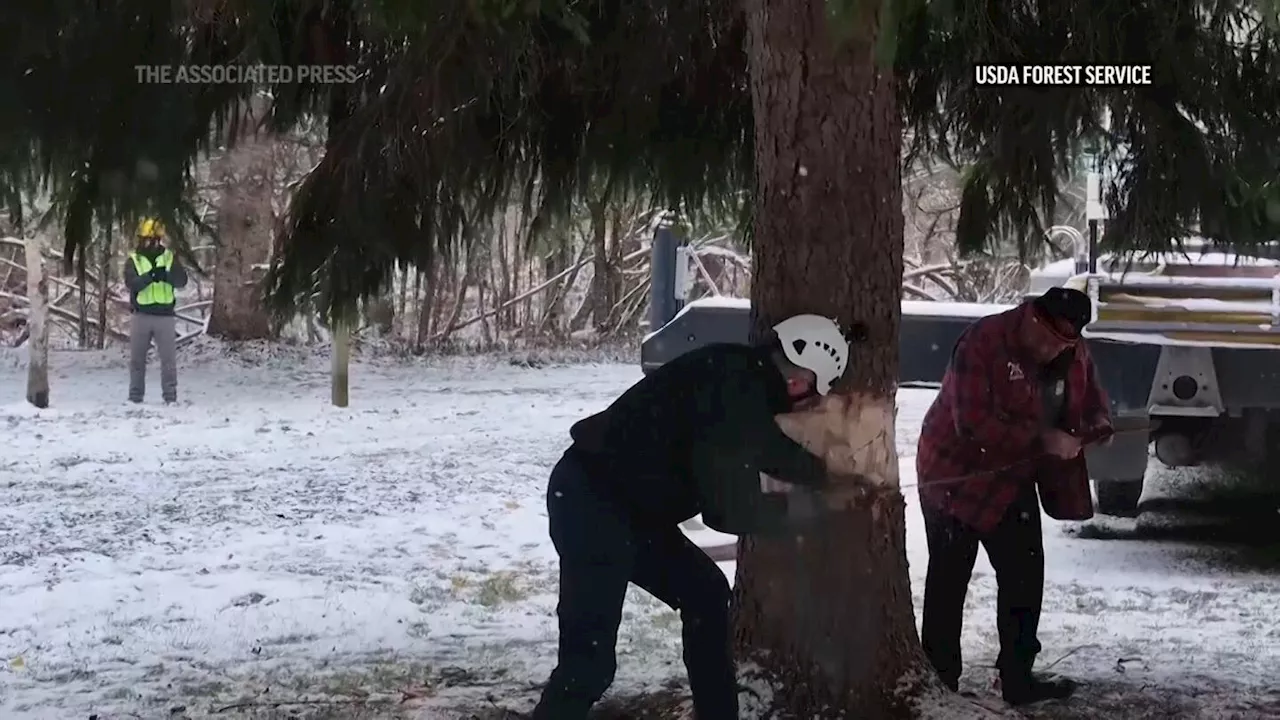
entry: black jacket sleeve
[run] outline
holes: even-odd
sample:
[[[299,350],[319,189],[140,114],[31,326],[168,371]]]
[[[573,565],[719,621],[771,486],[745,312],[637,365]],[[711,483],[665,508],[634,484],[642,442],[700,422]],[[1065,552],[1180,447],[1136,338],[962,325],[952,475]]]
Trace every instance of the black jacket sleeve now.
[[[188,274],[184,266],[175,258],[174,262],[169,270],[169,283],[176,289],[182,289],[188,284]]]
[[[823,487],[827,481],[827,473],[825,462],[784,433],[770,414],[751,432],[749,441],[759,448],[760,470],[784,482],[813,487]]]
[[[775,415],[784,410],[779,407],[786,395],[785,385],[780,377],[774,377],[775,370],[766,364],[757,364],[753,367],[739,370],[741,381],[733,383],[727,391],[733,395],[724,399],[725,405],[732,410],[727,416],[743,424],[741,441],[754,448],[759,470],[784,482],[820,488],[828,482],[825,462],[784,433],[775,420]]]
[[[140,277],[136,271],[136,268],[131,260],[126,259],[124,266],[124,280],[126,285],[130,292],[136,295],[148,286],[151,282],[150,277]]]

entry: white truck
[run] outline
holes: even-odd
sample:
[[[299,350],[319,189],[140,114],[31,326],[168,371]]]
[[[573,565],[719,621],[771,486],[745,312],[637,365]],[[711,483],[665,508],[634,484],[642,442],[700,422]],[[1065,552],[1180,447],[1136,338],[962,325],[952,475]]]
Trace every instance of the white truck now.
[[[1136,514],[1150,453],[1169,466],[1216,464],[1256,467],[1267,462],[1280,411],[1280,260],[1197,251],[1190,240],[1187,252],[1148,257],[1096,257],[1092,263],[1078,258],[1052,263],[1032,273],[1030,292],[1035,295],[1052,286],[1072,286],[1087,292],[1094,300],[1094,320],[1084,332],[1110,398],[1118,436],[1109,447],[1092,449],[1088,457],[1099,513],[1127,516]],[[651,332],[642,343],[641,362],[646,371],[698,346],[715,342],[748,342],[750,301],[715,297],[683,304],[684,283],[677,282],[678,241],[664,229],[655,236]],[[903,386],[935,386],[940,382],[956,338],[974,319],[1008,309],[1000,305],[903,301],[899,379]]]

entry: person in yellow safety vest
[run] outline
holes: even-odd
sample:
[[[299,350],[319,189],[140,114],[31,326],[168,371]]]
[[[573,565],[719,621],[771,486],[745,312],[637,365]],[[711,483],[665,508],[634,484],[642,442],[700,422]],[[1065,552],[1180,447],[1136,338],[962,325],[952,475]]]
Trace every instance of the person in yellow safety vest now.
[[[124,280],[130,292],[132,312],[130,335],[130,375],[128,400],[140,404],[145,396],[146,358],[153,340],[156,346],[161,368],[161,389],[164,402],[168,404],[177,402],[175,290],[185,287],[188,281],[187,273],[178,263],[172,250],[164,245],[164,227],[157,219],[147,218],[140,222],[137,232],[137,245],[125,261]]]

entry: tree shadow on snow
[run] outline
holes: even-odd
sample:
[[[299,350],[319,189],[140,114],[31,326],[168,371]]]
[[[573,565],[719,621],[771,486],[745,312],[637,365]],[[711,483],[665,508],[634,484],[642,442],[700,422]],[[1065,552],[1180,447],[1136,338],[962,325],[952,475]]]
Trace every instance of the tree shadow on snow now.
[[[687,692],[663,690],[640,695],[607,698],[591,711],[590,720],[687,720],[692,716],[688,708]],[[492,708],[464,716],[458,720],[522,720],[528,716],[497,708]]]
[[[1022,716],[1042,720],[1182,720],[1188,718],[1280,718],[1280,696],[1273,694],[1266,696],[1243,694],[1236,690],[1225,689],[1217,693],[1191,692],[1154,686],[1119,683],[1090,683],[1084,686],[1069,701],[1047,703],[1024,711]]]
[[[1081,688],[1075,697],[1065,702],[1051,702],[1014,711],[990,696],[990,702],[975,703],[956,694],[946,706],[954,709],[957,717],[988,717],[1031,718],[1035,720],[1182,720],[1197,717],[1240,718],[1280,718],[1280,696],[1243,695],[1227,690],[1220,693],[1195,694],[1149,686],[1120,683],[1089,683]],[[691,720],[686,693],[662,691],[645,695],[610,698],[592,712],[590,720]],[[495,709],[464,716],[458,720],[519,720],[522,716]]]
[[[1089,521],[1068,526],[1065,531],[1068,535],[1085,540],[1119,540],[1179,543],[1188,545],[1179,549],[1225,568],[1258,571],[1280,571],[1280,500],[1272,493],[1236,494],[1197,499],[1158,498],[1143,502],[1138,519],[1124,519],[1102,516]]]

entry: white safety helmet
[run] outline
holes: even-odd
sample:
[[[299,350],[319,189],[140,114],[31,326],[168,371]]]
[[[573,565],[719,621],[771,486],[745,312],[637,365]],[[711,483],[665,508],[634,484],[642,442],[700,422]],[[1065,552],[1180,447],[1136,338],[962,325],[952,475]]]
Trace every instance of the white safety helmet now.
[[[826,395],[843,374],[847,366],[850,349],[850,343],[834,320],[814,314],[804,314],[791,317],[775,325],[773,329],[777,335],[786,358],[796,366],[812,371],[816,378],[815,388],[819,394]]]

